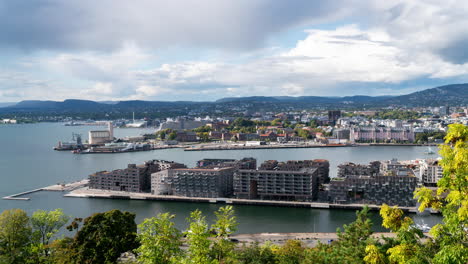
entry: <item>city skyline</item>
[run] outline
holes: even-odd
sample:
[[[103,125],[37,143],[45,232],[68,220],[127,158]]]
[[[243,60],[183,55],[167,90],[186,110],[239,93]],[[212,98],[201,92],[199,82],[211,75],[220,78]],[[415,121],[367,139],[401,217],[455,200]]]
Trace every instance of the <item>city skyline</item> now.
[[[70,2],[37,0],[33,2],[7,2],[0,4],[0,29],[5,33],[0,38],[0,102],[15,102],[23,100],[62,100],[70,98],[101,101],[105,100],[210,101],[225,97],[250,96],[300,96],[399,95],[447,84],[468,82],[468,59],[466,34],[468,30],[468,4],[463,1],[363,1],[331,1],[316,3],[309,1],[282,2],[278,1],[161,1],[145,1],[134,3],[123,1],[103,1],[96,3],[89,1]]]

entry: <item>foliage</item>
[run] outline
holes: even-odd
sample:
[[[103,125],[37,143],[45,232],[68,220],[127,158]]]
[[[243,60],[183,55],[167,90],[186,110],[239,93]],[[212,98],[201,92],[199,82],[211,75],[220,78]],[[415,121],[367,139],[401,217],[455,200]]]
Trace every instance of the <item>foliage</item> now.
[[[155,264],[159,263],[163,264],[166,263],[171,263],[173,260],[182,256],[182,251],[180,247],[182,246],[181,238],[182,236],[180,231],[175,227],[173,222],[171,221],[175,216],[168,213],[162,213],[156,217],[145,219],[138,227],[139,230],[138,239],[140,243],[140,247],[136,251],[138,254],[138,262],[146,264],[154,263]]]
[[[229,236],[234,233],[237,229],[237,223],[236,218],[234,215],[234,211],[232,206],[227,206],[225,207],[221,207],[215,214],[217,219],[215,223],[212,225],[211,229],[216,235],[213,245],[213,252],[214,258],[218,261],[223,263],[232,262],[233,257],[233,252],[235,245],[231,240],[230,242]]]
[[[338,241],[334,242],[329,245],[321,244],[314,248],[308,249],[305,254],[308,263],[362,263],[363,259],[366,255],[366,247],[371,244],[375,243],[375,240],[371,237],[372,233],[372,223],[369,217],[369,208],[364,206],[363,210],[356,212],[356,219],[353,223],[344,226],[344,231],[337,230]]]
[[[204,132],[208,132],[212,131],[212,128],[210,126],[204,125],[205,126],[201,126],[192,130],[195,132],[200,133]]]
[[[38,237],[43,245],[48,245],[51,239],[59,230],[61,228],[69,221],[69,217],[65,215],[61,209],[55,209],[57,210],[50,211],[38,210],[33,213],[31,219],[31,224],[34,230],[34,235]]]
[[[421,114],[417,112],[413,111],[399,110],[387,110],[385,111],[379,111],[375,114],[374,118],[379,119],[394,119],[405,120],[416,119],[421,117]]]
[[[241,263],[258,264],[272,264],[277,263],[276,261],[275,255],[272,250],[271,244],[267,244],[260,246],[257,242],[248,246],[243,244],[240,248],[236,250],[235,255],[236,253],[236,260]]]
[[[0,214],[0,263],[25,263],[28,253],[28,248],[31,242],[30,239],[32,231],[29,219],[26,212],[20,209],[10,209],[12,210],[7,210]]]
[[[175,140],[177,137],[177,133],[174,131],[172,131],[172,132],[168,134],[167,139],[170,140]]]
[[[429,138],[438,139],[442,139],[444,138],[446,134],[443,132],[422,132],[420,133],[416,133],[415,136],[415,141],[419,143],[424,143],[429,142]]]
[[[426,208],[433,208],[441,211],[443,216],[443,223],[437,225],[432,228],[430,232],[433,237],[438,248],[433,259],[434,263],[468,263],[468,234],[467,236],[468,225],[468,127],[460,124],[451,124],[449,128],[445,141],[445,145],[440,146],[440,153],[442,157],[440,163],[443,168],[443,178],[438,181],[438,189],[436,194],[426,188],[419,189],[414,193],[421,205],[419,209],[421,212]]]
[[[188,247],[188,259],[184,259],[186,263],[200,264],[211,263],[217,263],[217,261],[210,256],[211,251],[212,241],[208,238],[212,235],[209,232],[208,224],[205,218],[202,214],[200,210],[196,210],[190,214],[189,223],[189,229],[185,233],[187,241]]]
[[[75,254],[74,263],[114,263],[121,254],[139,247],[136,238],[137,227],[135,223],[135,215],[128,212],[122,212],[118,210],[112,210],[104,213],[97,213],[85,219],[82,227],[77,233],[72,243],[71,247]]]

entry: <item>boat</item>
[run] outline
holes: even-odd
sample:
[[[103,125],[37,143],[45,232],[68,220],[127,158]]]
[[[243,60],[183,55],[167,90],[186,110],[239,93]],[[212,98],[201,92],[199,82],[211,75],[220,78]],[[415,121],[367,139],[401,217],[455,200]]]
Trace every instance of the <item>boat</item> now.
[[[429,147],[427,151],[424,153],[427,154],[431,155],[436,154],[434,150],[433,149]]]

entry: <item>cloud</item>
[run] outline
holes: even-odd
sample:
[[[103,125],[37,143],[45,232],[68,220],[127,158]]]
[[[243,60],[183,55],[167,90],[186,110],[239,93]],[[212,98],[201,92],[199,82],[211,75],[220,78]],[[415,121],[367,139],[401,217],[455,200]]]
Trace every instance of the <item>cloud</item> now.
[[[257,0],[222,1],[218,0],[156,1],[145,0],[134,2],[116,0],[90,1],[33,0],[27,3],[23,1],[2,1],[0,5],[0,47],[21,47],[29,52],[17,60],[23,72],[0,71],[0,97],[29,98],[36,96],[49,99],[65,99],[71,97],[98,100],[211,100],[226,96],[275,95],[311,95],[396,94],[432,87],[431,83],[458,81],[468,81],[468,2],[461,0],[438,1],[434,0],[394,1],[378,0],[356,1],[279,1]],[[304,28],[305,35],[293,45],[270,47],[269,38],[297,27]],[[185,53],[194,58],[184,60]]]
[[[92,0],[69,1],[55,0],[34,0],[30,1],[1,1],[0,10],[0,44],[27,49],[80,50],[118,50],[124,43],[131,41],[142,47],[149,48],[163,48],[175,45],[241,50],[261,47],[270,35],[307,23],[320,23],[341,17],[351,10],[343,3],[355,1],[334,0],[330,1],[313,1],[301,0],[297,1],[243,0],[232,1],[228,0],[205,0],[163,1],[143,0],[139,1],[109,0],[96,1]]]

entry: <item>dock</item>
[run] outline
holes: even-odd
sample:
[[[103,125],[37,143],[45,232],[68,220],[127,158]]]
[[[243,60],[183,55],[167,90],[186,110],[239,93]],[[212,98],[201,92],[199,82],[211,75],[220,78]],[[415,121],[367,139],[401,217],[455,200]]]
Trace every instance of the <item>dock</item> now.
[[[288,144],[263,145],[234,145],[228,144],[226,145],[220,145],[204,146],[192,147],[184,148],[184,151],[204,151],[227,150],[244,150],[249,149],[247,150],[258,149],[280,149],[301,148],[323,148],[350,147],[354,147],[354,145],[336,144],[325,144],[321,145],[317,144],[296,144],[292,145]]]
[[[84,187],[82,188],[78,188],[64,195],[64,197],[77,198],[91,198],[114,199],[136,200],[159,201],[184,202],[212,203],[217,204],[247,205],[258,206],[292,207],[301,208],[328,209],[360,210],[366,206],[363,204],[338,204],[315,202],[282,201],[268,200],[257,200],[228,198],[214,198],[192,197],[188,197],[168,195],[156,195],[149,193],[136,193],[116,191],[91,189]],[[414,207],[400,207],[398,208],[408,213],[415,213],[417,209]],[[380,210],[381,205],[367,205],[369,209],[375,211]]]
[[[2,199],[7,200],[29,201],[32,198],[26,197],[20,197],[22,196],[42,191],[54,191],[67,192],[72,191],[78,188],[82,188],[88,184],[89,180],[85,179],[86,180],[83,180],[66,184],[58,184],[45,187],[31,190],[15,194],[2,197]]]

